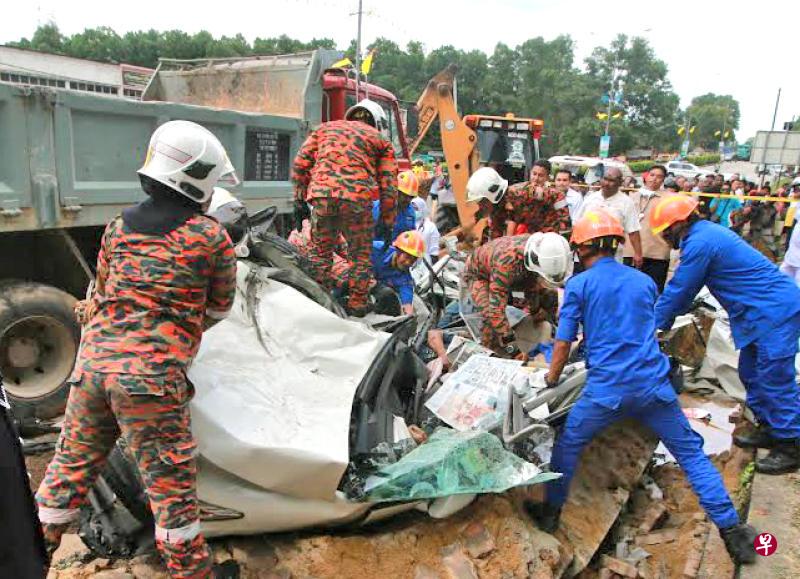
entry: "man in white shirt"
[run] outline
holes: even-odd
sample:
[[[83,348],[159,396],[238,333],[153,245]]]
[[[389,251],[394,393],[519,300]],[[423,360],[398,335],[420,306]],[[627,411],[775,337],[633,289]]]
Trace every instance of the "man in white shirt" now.
[[[622,174],[619,168],[607,168],[601,182],[601,190],[587,194],[580,209],[579,220],[588,210],[601,209],[606,210],[618,219],[623,227],[633,248],[633,265],[637,268],[641,268],[643,261],[639,216],[634,204],[626,194],[619,191],[622,181]]]
[[[580,192],[575,190],[571,187],[572,175],[570,170],[562,169],[556,172],[555,181],[555,187],[565,195],[569,211],[571,222],[575,223],[577,215],[579,214],[581,206],[584,200],[584,195]]]
[[[657,286],[659,293],[663,291],[668,274],[670,259],[670,248],[661,237],[652,233],[650,225],[650,211],[661,199],[664,194],[662,190],[666,176],[666,168],[661,165],[655,165],[649,171],[645,185],[637,191],[631,192],[629,197],[637,211],[640,225],[640,236],[642,248],[643,265],[638,268],[653,279]],[[634,250],[630,243],[626,243],[623,248],[624,264],[633,265]]]

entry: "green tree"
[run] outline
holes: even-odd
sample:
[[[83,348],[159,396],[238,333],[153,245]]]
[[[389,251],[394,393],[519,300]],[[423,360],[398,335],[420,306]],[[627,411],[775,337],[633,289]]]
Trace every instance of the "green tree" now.
[[[628,147],[671,146],[674,140],[670,131],[676,129],[679,123],[679,98],[674,92],[667,77],[668,69],[665,63],[657,58],[646,40],[639,37],[630,38],[621,34],[607,47],[597,47],[586,60],[587,72],[596,87],[604,93],[609,93],[613,87],[614,91],[622,91],[621,105],[613,110],[623,112],[624,119],[616,124],[612,121],[612,153],[623,153]],[[613,139],[614,132],[631,135],[632,141]]]
[[[717,95],[712,92],[693,98],[685,113],[688,117],[691,124],[696,127],[692,137],[692,143],[707,149],[716,150],[720,140],[735,141],[735,130],[739,128],[740,113],[738,101],[730,95]],[[725,139],[724,134],[729,131],[729,136]]]
[[[79,58],[109,62],[120,62],[125,56],[122,38],[114,31],[106,26],[92,29],[87,29],[68,38],[64,43],[65,54]]]

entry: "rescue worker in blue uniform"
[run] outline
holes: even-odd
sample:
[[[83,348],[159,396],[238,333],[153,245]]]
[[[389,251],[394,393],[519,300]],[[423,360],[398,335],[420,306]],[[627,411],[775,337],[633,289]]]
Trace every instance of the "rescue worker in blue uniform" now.
[[[703,451],[703,438],[693,431],[681,409],[669,378],[669,360],[659,349],[655,333],[654,305],[658,294],[654,280],[639,271],[616,262],[613,257],[625,234],[619,221],[606,211],[588,210],[574,226],[571,241],[586,271],[567,281],[550,370],[544,380],[549,388],[557,386],[572,345],[582,324],[588,371],[587,381],[581,396],[569,414],[553,451],[550,470],[563,474],[561,478],[547,484],[545,504],[527,506],[541,529],[552,533],[558,526],[562,506],[565,502],[580,453],[596,434],[621,418],[634,418],[653,430],[679,462],[707,514],[719,529],[731,557],[738,563],[752,563],[755,559],[754,540],[757,534],[752,527],[742,523],[725,489],[720,475]]]
[[[380,286],[391,288],[399,297],[402,313],[406,315],[413,315],[413,308],[414,282],[409,270],[417,260],[425,255],[426,248],[423,239],[417,230],[401,232],[390,247],[386,248],[383,241],[378,240],[374,241],[371,257],[373,273],[380,290]],[[341,289],[346,288],[351,264],[336,255],[332,269],[336,285]],[[377,300],[381,294],[373,294]],[[393,298],[396,305],[397,298]]]
[[[747,391],[747,404],[758,419],[759,427],[752,433],[734,436],[734,442],[739,446],[771,449],[767,457],[755,461],[755,470],[765,474],[783,474],[800,469],[800,391],[795,381],[795,362],[800,334],[800,291],[792,280],[783,274],[762,255],[729,229],[702,219],[697,212],[697,201],[684,195],[665,198],[653,207],[650,222],[654,233],[660,233],[673,248],[681,250],[680,265],[656,305],[656,324],[659,329],[670,329],[676,316],[686,312],[700,289],[705,285],[728,313],[735,347],[740,350],[739,375]]]
[[[384,243],[390,243],[397,238],[403,232],[416,229],[416,215],[411,200],[418,196],[419,188],[419,180],[412,170],[403,171],[398,174],[398,183],[397,188],[400,193],[398,196],[398,204],[397,211],[392,231],[390,233],[390,240],[387,236],[387,232],[382,227],[376,227],[375,234],[375,240],[383,240]],[[373,215],[375,223],[380,223],[378,217],[380,213],[380,201],[373,201]]]

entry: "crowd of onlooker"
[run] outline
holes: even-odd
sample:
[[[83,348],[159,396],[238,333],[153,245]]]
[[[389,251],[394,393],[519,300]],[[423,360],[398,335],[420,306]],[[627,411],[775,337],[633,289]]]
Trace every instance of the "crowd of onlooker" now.
[[[800,198],[800,185],[782,185],[773,190],[769,184],[759,186],[735,174],[728,179],[719,174],[711,174],[694,180],[691,189],[687,189],[686,179],[682,182],[665,182],[665,189],[695,193],[721,194],[721,197],[700,197],[701,211],[705,217],[712,221],[728,227],[739,234],[755,247],[774,260],[779,259],[785,252],[795,224],[795,211]],[[786,202],[746,199],[747,196],[785,198]]]

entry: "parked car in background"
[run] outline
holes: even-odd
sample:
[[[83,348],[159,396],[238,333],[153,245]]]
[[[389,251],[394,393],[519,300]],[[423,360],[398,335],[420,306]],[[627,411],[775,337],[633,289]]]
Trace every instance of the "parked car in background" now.
[[[711,172],[702,169],[691,163],[684,161],[676,160],[666,163],[667,175],[669,177],[675,177],[682,176],[688,179],[692,179],[698,175],[705,175]]]
[[[554,170],[558,169],[569,170],[575,177],[580,176],[586,183],[591,185],[599,181],[605,169],[610,168],[618,168],[622,173],[623,179],[627,177],[636,177],[628,165],[623,162],[612,159],[602,159],[598,157],[572,156],[550,156],[549,161],[552,165]]]

